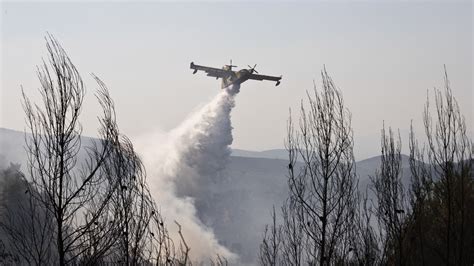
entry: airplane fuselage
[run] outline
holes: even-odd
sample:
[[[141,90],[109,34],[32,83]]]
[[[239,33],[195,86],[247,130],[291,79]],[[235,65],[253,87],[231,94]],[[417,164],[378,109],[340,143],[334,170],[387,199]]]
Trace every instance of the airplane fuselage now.
[[[223,78],[221,87],[224,88],[225,88],[231,85],[239,85],[244,82],[248,80],[250,76],[251,72],[250,71],[246,69],[243,69],[238,71],[226,78]],[[224,66],[223,69],[226,70],[230,70],[230,67],[226,66]]]

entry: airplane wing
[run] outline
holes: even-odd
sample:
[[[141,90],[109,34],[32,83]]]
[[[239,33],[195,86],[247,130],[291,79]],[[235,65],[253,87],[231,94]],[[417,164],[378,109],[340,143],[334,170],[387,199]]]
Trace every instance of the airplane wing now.
[[[210,76],[218,78],[225,78],[231,75],[232,75],[233,71],[216,68],[209,67],[197,65],[192,62],[191,61],[190,68],[193,69],[194,69],[193,75],[194,74],[199,70],[203,71],[207,73],[207,76]]]
[[[277,87],[280,83],[280,79],[281,81],[282,76],[278,77],[272,76],[263,75],[255,74],[251,74],[249,78],[249,79],[260,80],[267,80],[274,81],[278,82],[276,84]]]

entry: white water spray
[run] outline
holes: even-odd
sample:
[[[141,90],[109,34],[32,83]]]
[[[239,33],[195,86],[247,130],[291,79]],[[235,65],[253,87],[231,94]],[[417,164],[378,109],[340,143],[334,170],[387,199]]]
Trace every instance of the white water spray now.
[[[183,122],[180,126],[168,133],[156,133],[139,139],[137,143],[138,150],[142,157],[145,164],[152,193],[168,225],[171,237],[175,240],[179,239],[176,228],[172,225],[174,220],[178,221],[182,226],[182,231],[187,244],[191,247],[190,255],[193,261],[207,261],[218,254],[227,258],[230,262],[236,260],[237,256],[218,243],[212,230],[201,222],[198,218],[194,200],[200,195],[201,189],[199,185],[218,178],[220,173],[224,168],[230,156],[230,146],[233,140],[230,116],[231,111],[234,106],[234,96],[239,92],[240,86],[233,86],[223,90],[210,102]]]

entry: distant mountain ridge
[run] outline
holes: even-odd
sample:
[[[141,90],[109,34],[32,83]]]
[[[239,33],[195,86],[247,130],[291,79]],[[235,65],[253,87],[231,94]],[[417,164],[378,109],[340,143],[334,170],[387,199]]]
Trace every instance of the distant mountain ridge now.
[[[287,160],[288,158],[288,154],[286,150],[284,149],[275,149],[260,151],[254,151],[239,149],[232,149],[232,153],[231,156],[243,157],[252,158],[257,158],[276,159]]]
[[[24,161],[17,155],[20,153],[24,153],[24,147],[25,133],[20,131],[0,127],[0,156],[2,155],[6,156],[7,154],[12,157],[11,160],[17,159],[16,162],[21,163]],[[288,154],[286,149],[274,149],[258,151],[239,149],[236,148],[231,150],[231,156],[235,157],[258,158],[267,159],[288,160]],[[375,156],[363,160],[357,161],[357,168],[361,167],[365,169],[373,169],[374,164],[380,164],[380,156]],[[408,156],[402,154],[402,165],[408,165]],[[88,140],[93,138],[85,136],[83,138]]]
[[[287,176],[288,157],[286,149],[275,149],[263,151],[251,151],[239,149],[232,149],[231,157],[228,164],[222,174],[220,180],[199,184],[200,190],[205,192],[195,198],[198,215],[202,222],[212,228],[220,242],[233,251],[240,255],[244,262],[252,265],[256,262],[258,250],[265,224],[270,223],[270,212],[273,206],[278,210],[288,195]],[[0,168],[8,167],[9,163],[18,163],[22,165],[21,170],[25,172],[26,158],[24,146],[25,133],[8,129],[0,128]],[[373,175],[380,164],[380,155],[356,162],[356,171],[359,178],[359,190],[365,190],[370,182],[369,176]],[[402,160],[403,179],[405,184],[410,180],[410,175],[408,160],[408,156],[403,155]],[[84,136],[84,140],[91,141],[94,140]]]

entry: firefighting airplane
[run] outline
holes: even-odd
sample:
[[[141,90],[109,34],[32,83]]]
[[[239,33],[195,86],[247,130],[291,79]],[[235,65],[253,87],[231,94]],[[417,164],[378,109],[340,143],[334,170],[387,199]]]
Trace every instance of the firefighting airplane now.
[[[239,85],[244,82],[250,79],[257,80],[265,80],[276,81],[276,86],[279,86],[282,76],[279,77],[263,75],[259,75],[255,69],[256,65],[253,67],[249,66],[249,69],[242,69],[238,71],[233,71],[232,68],[237,66],[232,65],[232,60],[230,60],[230,65],[225,65],[222,69],[203,66],[194,64],[192,61],[190,64],[190,68],[194,70],[193,74],[196,74],[198,70],[206,71],[207,76],[216,77],[216,79],[222,78],[222,89],[227,87],[231,85]]]

